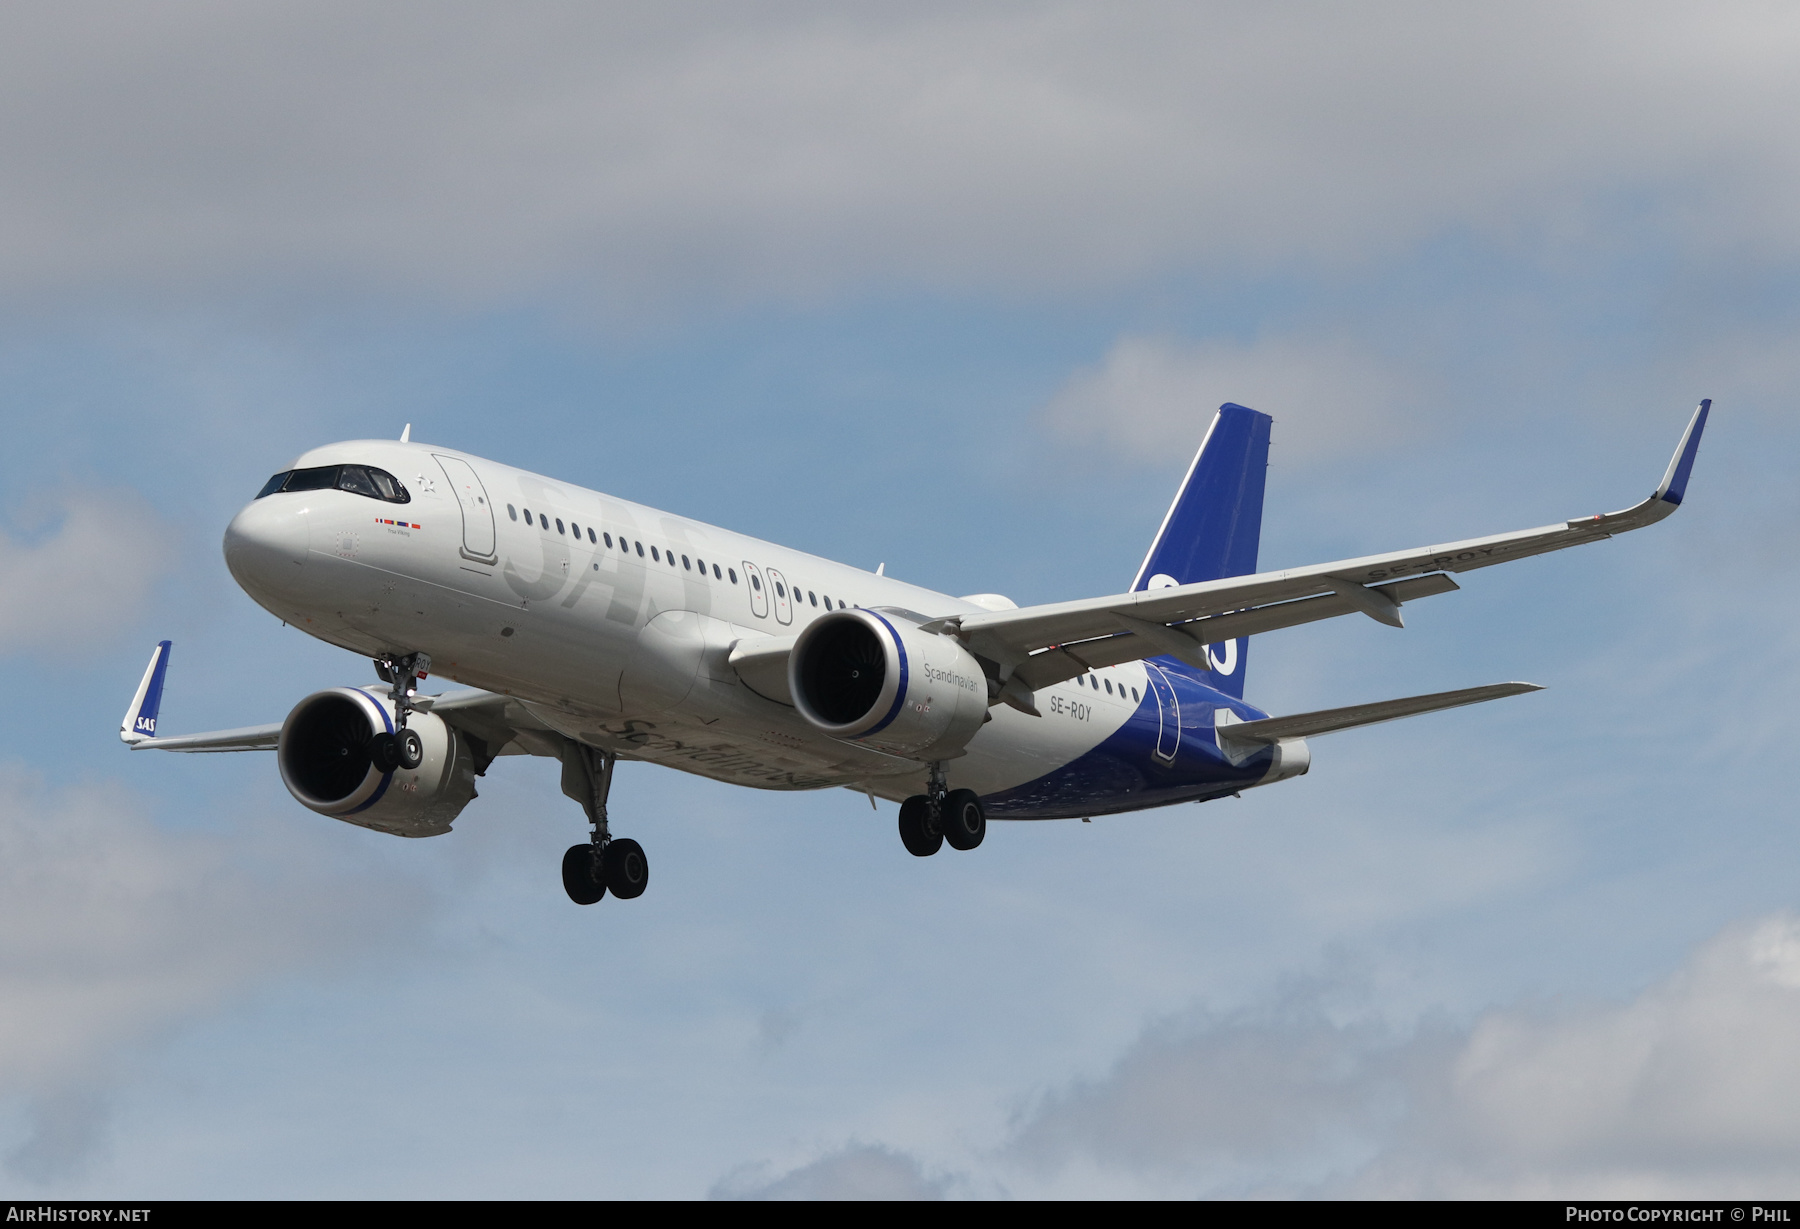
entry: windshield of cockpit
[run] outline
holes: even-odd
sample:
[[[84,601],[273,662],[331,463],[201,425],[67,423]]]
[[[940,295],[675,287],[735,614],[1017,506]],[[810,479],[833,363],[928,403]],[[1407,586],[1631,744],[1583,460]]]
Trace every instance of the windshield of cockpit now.
[[[403,504],[410,502],[410,496],[403,484],[387,471],[375,467],[355,465],[336,465],[283,471],[271,477],[255,498],[260,499],[277,493],[336,489],[392,503]]]

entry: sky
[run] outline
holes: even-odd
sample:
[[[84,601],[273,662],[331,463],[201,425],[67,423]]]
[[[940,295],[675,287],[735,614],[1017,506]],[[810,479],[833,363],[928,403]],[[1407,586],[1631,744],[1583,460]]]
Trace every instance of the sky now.
[[[1800,834],[1789,784],[1796,719],[1800,418],[1800,14],[1760,3],[1266,4],[58,4],[0,11],[0,648],[0,1189],[8,1198],[1800,1197]],[[325,819],[289,799],[268,756],[132,756],[115,730],[153,643],[174,640],[162,725],[175,733],[274,721],[316,688],[373,681],[369,665],[281,625],[234,587],[219,553],[223,526],[269,475],[317,444],[401,432],[955,593],[1001,592],[1026,605],[1124,589],[1216,405],[1237,400],[1276,417],[1261,562],[1279,568],[1551,523],[1631,505],[1652,490],[1699,398],[1716,406],[1680,515],[1640,534],[1466,576],[1461,591],[1409,606],[1404,632],[1351,618],[1261,636],[1251,645],[1247,698],[1275,714],[1523,678],[1543,693],[1315,740],[1311,774],[1237,799],[1080,822],[996,824],[975,854],[910,858],[890,807],[848,792],[766,794],[627,763],[615,782],[614,829],[645,844],[655,875],[641,900],[570,905],[557,866],[586,828],[547,761],[497,762],[449,836],[409,842]]]

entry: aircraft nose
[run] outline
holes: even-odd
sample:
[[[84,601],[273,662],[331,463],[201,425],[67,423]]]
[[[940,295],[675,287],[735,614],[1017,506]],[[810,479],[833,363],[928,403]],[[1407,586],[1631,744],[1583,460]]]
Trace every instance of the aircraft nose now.
[[[223,549],[228,568],[241,586],[252,592],[290,589],[299,578],[299,570],[305,563],[309,545],[309,516],[306,503],[278,495],[253,501],[234,517],[224,534]]]

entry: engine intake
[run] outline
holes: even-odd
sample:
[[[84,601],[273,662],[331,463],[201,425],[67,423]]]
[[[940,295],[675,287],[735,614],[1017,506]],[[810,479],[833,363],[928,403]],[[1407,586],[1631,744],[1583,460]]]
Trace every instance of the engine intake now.
[[[418,768],[382,772],[372,760],[370,740],[396,728],[391,700],[366,690],[342,687],[317,692],[298,703],[283,723],[276,760],[284,783],[295,799],[313,811],[368,828],[405,836],[433,836],[449,831],[453,820],[474,796],[474,756],[462,736],[433,714],[413,712],[407,726],[419,735],[424,753]]]
[[[834,737],[904,757],[929,760],[958,756],[987,716],[987,686],[981,666],[962,645],[951,637],[922,632],[912,623],[871,610],[837,611],[816,620],[800,635],[788,659],[789,690],[801,715],[811,724]]]

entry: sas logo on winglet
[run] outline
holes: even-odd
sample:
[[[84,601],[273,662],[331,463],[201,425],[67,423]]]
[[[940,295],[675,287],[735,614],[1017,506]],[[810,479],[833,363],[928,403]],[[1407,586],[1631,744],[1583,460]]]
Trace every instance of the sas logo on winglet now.
[[[135,730],[148,735],[155,736],[156,718],[149,716],[139,716],[134,723]]]

